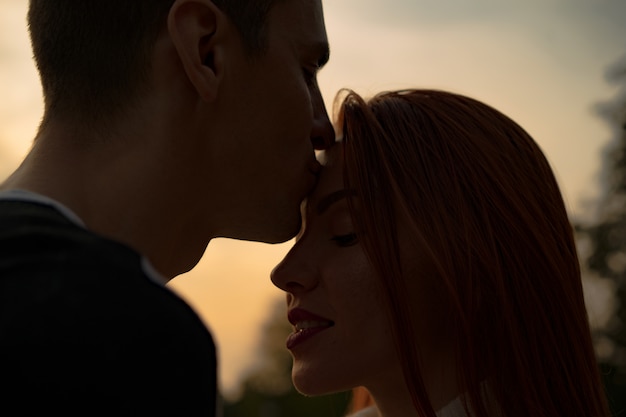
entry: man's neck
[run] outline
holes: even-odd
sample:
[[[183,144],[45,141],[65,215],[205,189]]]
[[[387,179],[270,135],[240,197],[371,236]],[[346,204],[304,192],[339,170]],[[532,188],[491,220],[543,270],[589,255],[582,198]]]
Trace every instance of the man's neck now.
[[[174,167],[167,167],[167,158],[158,153],[158,138],[152,137],[152,146],[143,146],[142,139],[136,141],[117,138],[113,141],[94,140],[89,146],[77,145],[75,138],[67,138],[53,129],[43,132],[36,140],[33,148],[19,168],[0,186],[0,190],[21,189],[34,192],[55,200],[67,207],[83,220],[87,228],[94,232],[125,244],[147,257],[164,276],[171,278],[190,269],[200,259],[209,239],[197,225],[190,225],[191,216],[186,217],[184,208],[187,202],[180,200],[180,192],[168,177]]]

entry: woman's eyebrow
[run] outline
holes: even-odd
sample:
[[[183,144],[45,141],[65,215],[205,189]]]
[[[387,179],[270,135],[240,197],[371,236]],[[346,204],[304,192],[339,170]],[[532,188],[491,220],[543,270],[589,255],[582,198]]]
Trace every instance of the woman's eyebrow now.
[[[337,191],[332,192],[319,200],[316,207],[316,211],[317,215],[321,215],[325,211],[333,204],[339,201],[344,198],[349,197],[356,195],[355,190],[350,189],[342,189]]]

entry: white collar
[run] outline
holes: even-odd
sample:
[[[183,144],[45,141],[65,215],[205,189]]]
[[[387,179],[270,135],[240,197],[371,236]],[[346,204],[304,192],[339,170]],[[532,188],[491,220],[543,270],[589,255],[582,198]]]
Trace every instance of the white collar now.
[[[457,397],[445,406],[436,412],[436,417],[466,417],[467,415],[465,411],[461,402],[460,397]],[[352,414],[348,417],[377,417],[379,416],[377,408],[374,406],[369,407],[359,411],[354,414]]]
[[[61,203],[51,198],[31,191],[18,189],[9,190],[0,192],[0,200],[8,200],[28,202],[41,204],[51,206],[55,208],[69,220],[76,225],[86,229],[86,227],[82,219],[70,209]]]

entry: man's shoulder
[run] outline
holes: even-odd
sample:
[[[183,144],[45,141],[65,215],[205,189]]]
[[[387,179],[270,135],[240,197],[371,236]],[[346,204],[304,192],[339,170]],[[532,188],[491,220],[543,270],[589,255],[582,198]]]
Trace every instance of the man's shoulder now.
[[[129,248],[93,233],[73,222],[55,208],[47,205],[23,201],[0,200],[0,271],[6,276],[12,274],[34,276],[41,272],[49,278],[61,273],[65,276],[90,270],[96,274],[107,274],[112,270],[126,274],[142,273],[139,262],[140,256]]]
[[[205,339],[209,336],[201,320],[188,304],[169,289],[151,280],[142,266],[142,256],[126,246],[97,235],[72,222],[52,207],[25,202],[0,200],[0,297],[5,311],[10,309],[18,321],[38,325],[44,331],[44,323],[54,330],[53,321],[61,325],[65,319],[68,332],[71,326],[85,326],[85,334],[89,334],[88,326],[104,331],[111,330],[119,334],[125,331],[132,333],[139,326],[146,331],[151,327],[160,329],[158,334],[186,334]]]

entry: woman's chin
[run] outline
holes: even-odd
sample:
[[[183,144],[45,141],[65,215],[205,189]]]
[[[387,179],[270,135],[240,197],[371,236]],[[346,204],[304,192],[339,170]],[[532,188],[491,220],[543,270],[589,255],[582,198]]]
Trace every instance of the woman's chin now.
[[[294,374],[292,376],[293,385],[300,394],[311,397],[326,395],[349,390],[351,388],[341,389],[337,387],[336,381],[327,381],[321,379],[319,373],[315,373],[314,377],[310,375]]]

